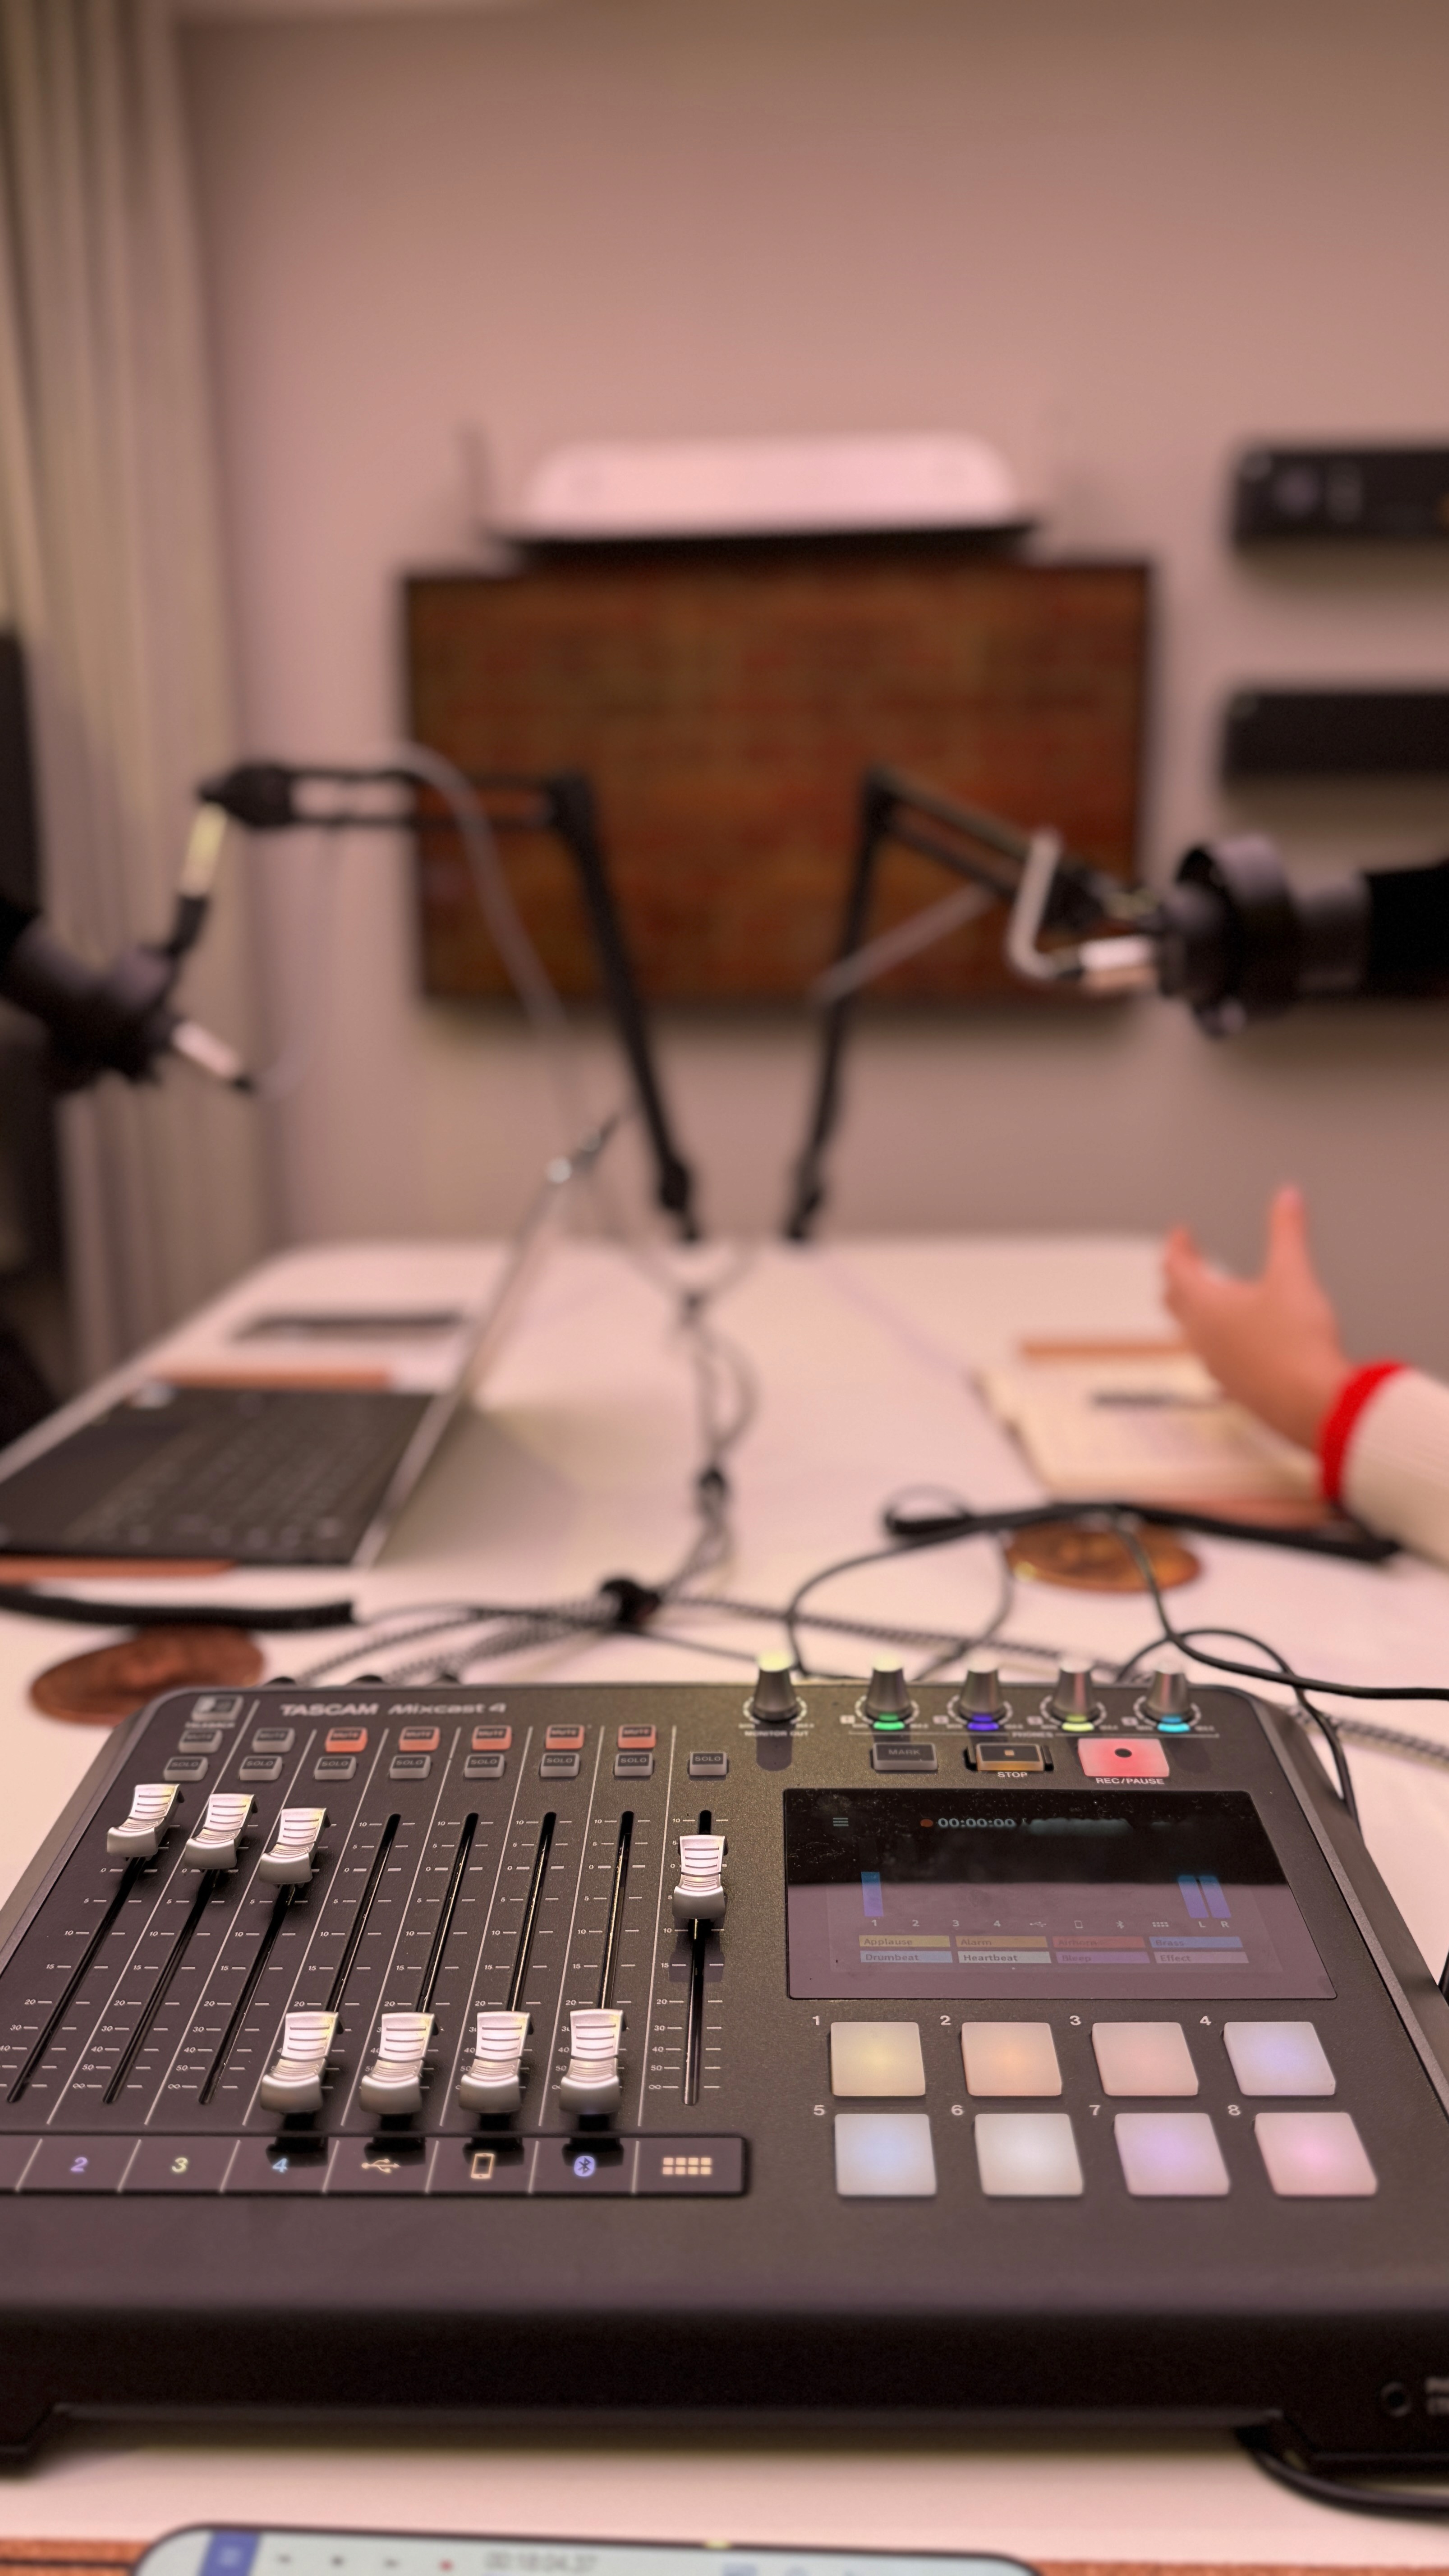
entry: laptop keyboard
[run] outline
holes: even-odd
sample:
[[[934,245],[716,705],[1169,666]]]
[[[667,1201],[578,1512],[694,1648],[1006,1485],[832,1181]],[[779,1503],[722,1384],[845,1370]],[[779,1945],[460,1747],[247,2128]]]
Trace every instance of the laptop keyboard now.
[[[176,1558],[221,1557],[255,1564],[342,1564],[352,1560],[432,1399],[388,1390],[151,1386],[84,1426],[48,1453],[0,1480],[0,1548],[11,1552]]]

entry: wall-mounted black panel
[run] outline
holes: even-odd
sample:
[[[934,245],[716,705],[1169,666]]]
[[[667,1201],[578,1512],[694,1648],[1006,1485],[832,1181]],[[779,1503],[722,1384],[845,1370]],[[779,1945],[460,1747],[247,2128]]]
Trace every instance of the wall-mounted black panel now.
[[[1223,735],[1222,774],[1227,779],[1281,776],[1358,776],[1449,773],[1449,689],[1393,690],[1260,690],[1239,690],[1228,702]]]
[[[1283,539],[1364,542],[1444,541],[1449,538],[1449,446],[1342,447],[1326,446],[1280,448],[1263,446],[1246,451],[1235,466],[1232,533],[1237,544]]]

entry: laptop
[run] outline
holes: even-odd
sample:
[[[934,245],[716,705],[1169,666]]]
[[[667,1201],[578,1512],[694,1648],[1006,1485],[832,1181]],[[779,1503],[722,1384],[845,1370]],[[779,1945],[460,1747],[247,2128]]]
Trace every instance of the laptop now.
[[[98,1572],[144,1564],[178,1573],[223,1571],[228,1565],[334,1566],[372,1563],[464,1395],[484,1383],[527,1301],[568,1208],[606,1146],[613,1122],[549,1166],[506,1252],[466,1246],[344,1246],[291,1253],[265,1264],[197,1317],[0,1453],[0,1578],[55,1569]]]

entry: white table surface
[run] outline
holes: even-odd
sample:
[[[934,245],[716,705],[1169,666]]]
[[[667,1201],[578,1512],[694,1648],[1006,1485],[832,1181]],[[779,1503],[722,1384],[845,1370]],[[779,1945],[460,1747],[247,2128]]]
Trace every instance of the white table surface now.
[[[1271,2487],[1224,2437],[971,2437],[916,2446],[622,2437],[177,2435],[107,2429],[66,2434],[29,2469],[0,2477],[0,2533],[148,2538],[183,2521],[260,2519],[518,2533],[998,2550],[1034,2558],[1439,2566],[1449,2562],[1449,2528],[1370,2520],[1309,2505]],[[945,1486],[979,1503],[1033,1499],[1031,1479],[970,1388],[970,1366],[1008,1358],[1022,1333],[1162,1332],[1153,1247],[1144,1241],[1033,1238],[762,1248],[715,1313],[759,1375],[760,1412],[733,1465],[735,1557],[714,1588],[774,1606],[814,1567],[877,1543],[882,1501],[907,1485]],[[481,1401],[454,1425],[378,1564],[363,1574],[233,1574],[204,1587],[219,1598],[305,1600],[350,1593],[374,1613],[441,1598],[531,1603],[586,1594],[609,1573],[657,1579],[684,1553],[696,1437],[692,1386],[660,1288],[616,1249],[582,1242],[560,1248]],[[1403,1557],[1382,1568],[1335,1566],[1265,1548],[1202,1540],[1203,1578],[1171,1597],[1181,1617],[1257,1629],[1304,1666],[1363,1681],[1449,1679],[1449,1575]],[[0,1806],[0,1888],[11,1883],[105,1738],[34,1714],[26,1685],[46,1663],[104,1641],[105,1632],[0,1617],[8,1795]],[[1449,1768],[1355,1748],[1351,1754],[1368,1842],[1416,1937],[1437,1968],[1449,1946]],[[670,1642],[615,1636],[534,1649],[495,1668],[518,1678],[677,1679],[743,1671],[701,1651],[707,1643],[750,1654],[782,1642],[771,1621],[671,1613]],[[822,1597],[847,1615],[969,1630],[995,1597],[995,1551],[975,1541],[845,1577]],[[1151,1631],[1142,1601],[1022,1586],[1007,1633],[1071,1652],[1120,1658]],[[1449,1746],[1449,1710],[1389,1703],[1382,1716]],[[272,1640],[270,1670],[302,1674],[337,1641]],[[861,1670],[870,1643],[832,1645],[813,1633],[816,1666]],[[675,1274],[706,1278],[725,1262],[719,1247],[667,1257]],[[362,1642],[346,1671],[388,1669],[389,1657]],[[416,1293],[428,1295],[428,1252],[418,1248]]]

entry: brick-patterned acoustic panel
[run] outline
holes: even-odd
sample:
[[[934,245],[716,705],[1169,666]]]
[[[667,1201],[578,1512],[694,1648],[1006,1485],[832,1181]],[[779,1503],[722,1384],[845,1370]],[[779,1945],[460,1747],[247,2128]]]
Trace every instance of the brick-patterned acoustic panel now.
[[[471,770],[586,770],[599,800],[609,864],[645,996],[664,1002],[794,1000],[835,951],[862,769],[882,761],[1029,827],[1052,823],[1075,850],[1126,878],[1134,871],[1147,668],[1149,575],[1140,563],[1024,563],[947,540],[572,550],[538,559],[514,577],[419,576],[405,586],[410,717],[416,736]],[[439,997],[498,994],[505,986],[452,834],[420,834],[418,882],[424,988]],[[508,835],[504,855],[523,912],[560,990],[578,996],[598,989],[586,924],[564,852],[546,839]],[[997,996],[1015,990],[1001,962],[1002,913],[996,907],[882,984],[891,997]],[[951,880],[921,858],[894,852],[883,867],[873,929],[882,929],[948,890]]]

